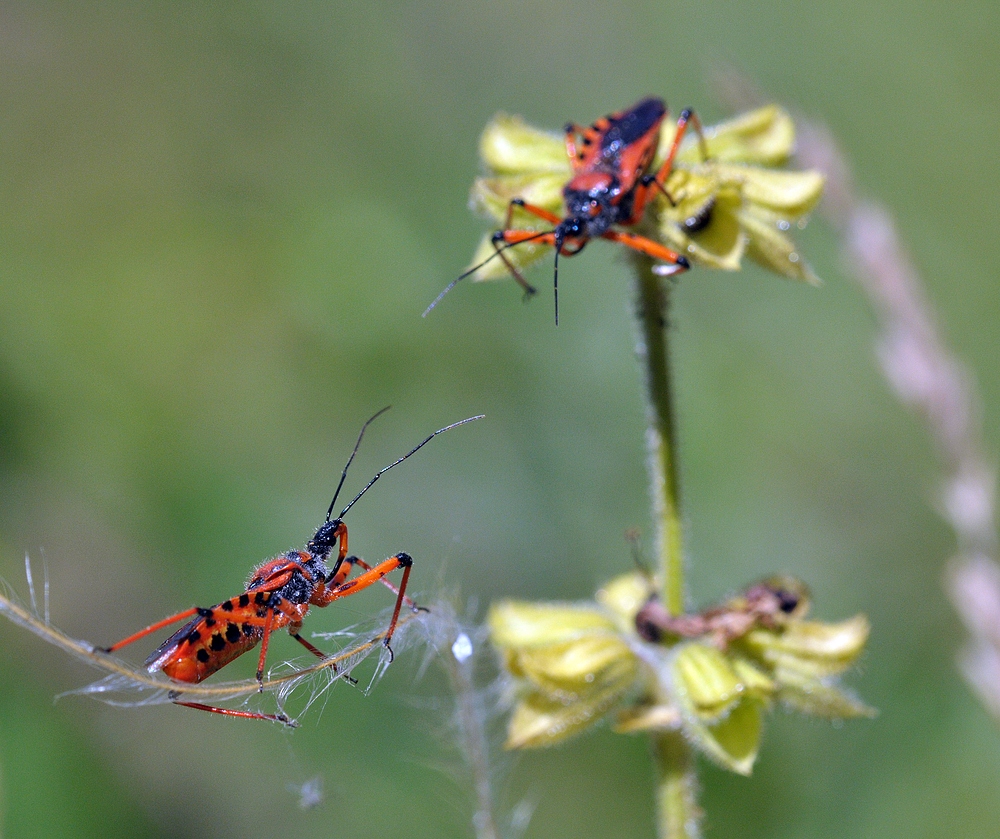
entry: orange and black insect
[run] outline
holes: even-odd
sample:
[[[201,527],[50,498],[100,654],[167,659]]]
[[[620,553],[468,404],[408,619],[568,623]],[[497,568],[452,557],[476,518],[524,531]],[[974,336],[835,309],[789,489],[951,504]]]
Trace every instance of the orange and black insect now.
[[[692,110],[684,109],[679,116],[675,137],[665,160],[654,173],[651,169],[659,142],[661,126],[668,112],[663,99],[650,97],[625,110],[603,117],[587,128],[571,123],[565,126],[566,148],[574,173],[563,189],[564,215],[562,219],[546,209],[515,198],[509,204],[504,227],[492,236],[495,253],[485,261],[467,271],[446,287],[425,312],[430,311],[453,286],[498,256],[529,295],[536,291],[503,252],[508,248],[528,241],[555,247],[554,282],[555,318],[558,325],[558,257],[578,254],[592,238],[605,238],[672,265],[674,274],[691,266],[684,256],[646,237],[615,228],[633,226],[640,221],[653,192],[658,191],[674,204],[664,185],[672,170],[675,157],[688,125],[692,123],[698,133],[703,156],[707,153],[700,122]],[[554,229],[542,232],[510,227],[515,206],[554,225]]]
[[[326,655],[298,634],[310,606],[324,607],[380,581],[396,593],[396,602],[383,643],[392,655],[390,644],[404,600],[414,611],[418,608],[405,594],[412,563],[411,557],[401,551],[372,567],[356,556],[348,556],[348,533],[343,517],[383,473],[404,461],[439,434],[482,417],[472,417],[435,431],[403,456],[379,471],[335,518],[331,518],[339,494],[368,425],[387,408],[374,415],[364,424],[323,521],[303,550],[294,550],[263,563],[251,575],[243,593],[209,608],[194,607],[159,621],[103,650],[111,653],[178,621],[193,618],[158,647],[144,662],[150,672],[161,671],[176,682],[199,683],[244,653],[261,644],[256,677],[263,690],[263,676],[270,635],[285,626],[292,637],[319,658]],[[236,717],[290,722],[283,714],[273,715],[235,710],[175,699],[176,704]],[[399,568],[403,571],[398,589],[384,577]],[[355,566],[363,570],[358,576],[348,579]]]

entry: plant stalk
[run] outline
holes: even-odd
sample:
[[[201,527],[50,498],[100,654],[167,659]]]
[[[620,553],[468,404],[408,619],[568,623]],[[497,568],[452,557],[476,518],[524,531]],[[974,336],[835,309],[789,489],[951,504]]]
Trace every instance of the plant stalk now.
[[[647,391],[647,442],[654,524],[656,529],[656,544],[658,580],[662,602],[671,614],[680,615],[684,612],[683,550],[674,422],[667,337],[670,286],[652,271],[653,260],[637,254],[633,259],[636,270],[638,315],[642,344],[638,352],[645,371]]]
[[[654,525],[656,529],[656,551],[661,600],[671,614],[680,616],[684,612],[683,550],[675,428],[671,384],[668,338],[669,285],[652,271],[653,260],[635,254],[638,318],[642,342],[638,352],[645,371],[647,398],[647,443]],[[690,746],[678,731],[655,734],[652,741],[657,771],[656,814],[659,839],[698,839],[701,813],[697,803],[694,760]]]
[[[657,830],[659,839],[698,839],[700,835],[700,824],[702,813],[697,803],[697,782],[694,764],[694,758],[689,745],[680,733],[675,731],[653,735],[652,742],[657,770],[656,805]]]

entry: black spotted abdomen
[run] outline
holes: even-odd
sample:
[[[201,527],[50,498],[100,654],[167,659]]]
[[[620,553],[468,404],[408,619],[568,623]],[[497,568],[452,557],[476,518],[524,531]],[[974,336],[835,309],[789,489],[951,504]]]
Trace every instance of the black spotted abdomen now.
[[[263,626],[257,623],[240,622],[236,609],[224,617],[220,607],[216,607],[208,618],[200,616],[181,628],[150,655],[144,664],[150,672],[161,671],[173,680],[189,683],[198,683],[257,645],[263,636]],[[272,629],[280,628],[288,622],[281,613],[277,613],[272,620]]]

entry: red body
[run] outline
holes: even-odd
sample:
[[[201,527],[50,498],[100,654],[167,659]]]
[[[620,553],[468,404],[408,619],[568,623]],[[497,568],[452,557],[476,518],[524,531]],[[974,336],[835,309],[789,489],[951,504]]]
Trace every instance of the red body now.
[[[284,612],[269,610],[270,594],[284,586],[296,572],[315,588],[308,603],[300,605],[301,618],[305,616],[309,604],[325,584],[316,585],[305,565],[311,558],[308,553],[301,551],[268,561],[254,572],[244,593],[204,611],[176,632],[149,656],[145,663],[151,673],[160,670],[174,680],[191,683],[200,682],[242,654],[252,649],[262,640],[269,611],[273,612],[270,619],[270,631],[292,624],[292,618]],[[350,566],[342,568],[345,577]]]
[[[565,218],[561,225],[574,219],[586,220],[589,229],[583,239],[601,235],[613,224],[634,225],[642,216],[651,186],[640,183],[640,179],[649,173],[659,142],[661,125],[667,113],[666,105],[661,99],[648,98],[627,109],[599,119],[585,129],[572,124],[566,127],[566,145],[575,174],[564,188]]]
[[[372,567],[357,557],[347,557],[347,528],[341,519],[322,523],[304,550],[292,551],[264,563],[252,573],[244,593],[209,608],[196,607],[164,619],[106,649],[111,652],[180,620],[192,618],[154,651],[145,662],[150,672],[161,671],[178,683],[200,682],[260,643],[257,677],[262,684],[269,635],[277,629],[287,627],[292,637],[321,659],[325,655],[297,633],[311,605],[322,607],[382,580],[397,596],[396,605],[384,641],[388,648],[404,599],[413,606],[404,594],[412,562],[407,554],[399,553]],[[174,699],[180,704],[234,716],[289,721],[281,715],[267,715],[184,702]],[[383,578],[398,567],[404,570],[398,590]],[[335,546],[340,546],[331,570],[326,564]],[[354,579],[347,579],[356,564],[364,570]]]
[[[310,606],[324,607],[380,581],[396,595],[395,608],[381,642],[392,658],[391,642],[404,600],[415,612],[416,606],[405,594],[413,559],[401,551],[373,567],[348,552],[348,530],[342,518],[385,472],[408,459],[437,435],[483,417],[473,416],[435,431],[407,453],[379,471],[333,521],[330,516],[367,427],[389,408],[382,408],[363,425],[353,451],[344,468],[325,519],[303,550],[292,551],[261,564],[251,575],[243,593],[209,608],[195,607],[166,618],[102,650],[112,652],[180,621],[188,621],[149,656],[145,663],[150,672],[161,671],[177,683],[199,683],[259,643],[261,647],[256,675],[261,692],[269,639],[273,630],[287,627],[290,635],[319,659],[327,656],[298,634]],[[263,714],[182,701],[183,690],[169,691],[169,698],[178,704],[228,716],[268,720],[295,725],[285,714]],[[385,577],[400,567],[403,573],[398,590]],[[359,566],[364,572],[348,580],[354,566]],[[337,547],[332,569],[326,565]],[[342,675],[352,682],[349,672]]]

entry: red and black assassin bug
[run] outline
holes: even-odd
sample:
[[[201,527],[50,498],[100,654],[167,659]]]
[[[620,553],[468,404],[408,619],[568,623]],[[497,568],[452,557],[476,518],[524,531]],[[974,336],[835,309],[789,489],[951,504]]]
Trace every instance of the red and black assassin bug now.
[[[653,258],[671,264],[675,273],[687,270],[691,265],[684,256],[646,237],[614,228],[635,225],[640,221],[653,191],[659,191],[673,204],[665,185],[688,125],[693,124],[698,134],[703,158],[708,156],[700,121],[691,109],[684,109],[679,116],[676,134],[666,158],[655,173],[650,171],[658,147],[661,125],[668,112],[666,104],[661,98],[649,97],[628,109],[600,118],[587,128],[570,123],[565,126],[565,143],[574,173],[562,191],[565,210],[562,219],[546,209],[515,198],[509,203],[504,228],[494,233],[491,241],[496,252],[483,262],[468,270],[447,286],[425,311],[424,316],[459,282],[496,257],[502,260],[514,278],[530,296],[535,290],[503,252],[510,247],[528,242],[545,244],[555,248],[554,271],[555,322],[558,326],[558,257],[579,254],[590,240],[598,237],[617,242]],[[510,227],[515,206],[555,226],[552,230],[541,232]]]
[[[348,556],[348,531],[342,517],[384,473],[408,458],[439,434],[482,417],[474,416],[437,430],[403,456],[379,471],[335,518],[331,519],[336,501],[368,425],[389,408],[384,408],[364,423],[323,522],[303,550],[294,550],[263,563],[251,574],[244,593],[209,608],[194,607],[159,621],[103,650],[110,653],[178,621],[193,618],[158,647],[144,662],[150,672],[161,671],[174,681],[197,684],[244,653],[261,644],[256,677],[263,691],[263,676],[269,640],[272,632],[287,626],[290,635],[318,658],[326,655],[298,634],[310,606],[323,607],[381,581],[398,596],[383,643],[392,656],[390,644],[404,600],[415,610],[419,608],[404,596],[412,564],[410,555],[400,552],[372,567],[356,556]],[[176,700],[176,704],[235,717],[270,720],[291,724],[287,716],[256,713]],[[398,590],[384,577],[398,568],[404,569]],[[356,577],[347,579],[356,565],[364,571]],[[337,552],[331,567],[327,564],[336,546]]]

